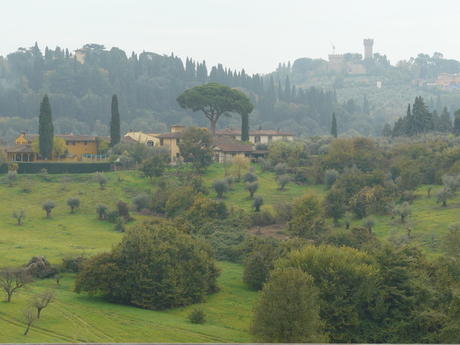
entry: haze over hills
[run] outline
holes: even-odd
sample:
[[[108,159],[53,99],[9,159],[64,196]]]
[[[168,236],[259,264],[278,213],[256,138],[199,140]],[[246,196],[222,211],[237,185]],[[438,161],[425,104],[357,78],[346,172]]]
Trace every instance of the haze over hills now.
[[[416,96],[422,96],[431,109],[440,112],[445,105],[452,112],[460,107],[460,95],[455,74],[460,72],[460,62],[443,58],[442,53],[424,54],[392,65],[383,54],[372,52],[372,43],[362,55],[357,53],[331,54],[328,61],[321,59],[300,58],[292,62],[280,63],[276,70],[266,75],[248,75],[244,70],[233,71],[221,65],[209,67],[205,61],[183,60],[173,55],[167,56],[149,52],[130,55],[118,48],[107,49],[99,44],[88,44],[74,52],[61,48],[40,50],[38,46],[20,49],[0,59],[0,135],[8,142],[20,131],[36,132],[38,105],[44,93],[49,93],[57,131],[63,133],[107,135],[111,94],[119,94],[123,130],[165,131],[171,124],[199,125],[205,127],[206,123],[200,114],[184,111],[177,105],[176,98],[185,88],[208,82],[216,82],[239,88],[248,93],[256,107],[250,118],[252,127],[289,130],[300,136],[329,134],[332,112],[337,114],[339,133],[347,135],[380,135],[384,125],[404,115],[407,104],[412,102]],[[239,127],[238,117],[225,117],[220,123],[220,127]]]

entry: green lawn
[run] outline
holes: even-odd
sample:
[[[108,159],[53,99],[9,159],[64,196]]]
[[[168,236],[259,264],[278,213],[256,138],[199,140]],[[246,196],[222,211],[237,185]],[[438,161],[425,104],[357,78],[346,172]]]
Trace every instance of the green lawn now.
[[[248,330],[252,307],[256,294],[245,287],[242,281],[242,266],[228,263],[218,263],[223,272],[219,280],[220,292],[210,296],[203,306],[209,321],[203,325],[193,325],[187,319],[187,315],[194,306],[159,312],[108,303],[101,299],[73,293],[74,275],[66,275],[59,288],[53,280],[37,281],[19,293],[11,303],[0,302],[0,342],[246,342],[250,341]],[[0,267],[23,265],[34,255],[43,255],[55,264],[59,264],[64,256],[82,254],[90,255],[108,250],[121,239],[122,234],[115,232],[113,224],[97,220],[95,209],[97,204],[102,203],[113,209],[118,200],[130,201],[137,194],[154,188],[147,179],[142,178],[138,172],[119,172],[106,174],[109,180],[105,189],[101,190],[92,175],[48,175],[49,181],[44,181],[43,177],[35,175],[20,175],[14,187],[8,187],[4,180],[0,184],[0,199],[2,203],[0,210]],[[24,326],[21,315],[32,294],[49,287],[56,289],[57,299],[43,314],[42,319],[35,324],[27,337],[23,337]],[[78,197],[81,201],[81,208],[74,214],[70,214],[66,201],[70,197]],[[26,210],[27,218],[22,226],[17,225],[11,213],[22,208]],[[41,207],[46,200],[53,200],[56,205],[51,218],[47,219]],[[141,221],[143,217],[135,214],[136,221]]]
[[[261,196],[264,200],[264,204],[269,205],[275,205],[280,202],[286,201],[290,201],[307,193],[315,193],[319,195],[324,194],[325,190],[322,185],[310,185],[304,186],[293,183],[290,183],[286,186],[284,191],[279,191],[275,173],[263,172],[258,167],[255,172],[258,178],[259,187],[257,192],[254,194]],[[249,194],[245,187],[245,182],[234,183],[232,190],[225,194],[224,201],[232,205],[250,210],[253,201],[249,198]],[[215,193],[212,189],[212,183],[216,180],[225,178],[225,170],[222,164],[213,164],[208,170],[204,178],[206,185],[211,189],[211,196],[216,197]]]
[[[159,312],[108,303],[99,298],[73,293],[73,275],[66,275],[62,282],[58,288],[53,280],[43,280],[36,283],[13,298],[12,303],[0,302],[0,342],[249,342],[248,326],[250,322],[251,312],[256,293],[248,290],[241,281],[242,266],[228,263],[218,263],[223,272],[219,280],[220,291],[209,297],[207,301],[201,305],[207,316],[207,322],[202,325],[191,324],[187,318],[190,311],[197,306],[192,306]],[[56,301],[43,311],[42,317],[33,327],[28,336],[22,336],[25,326],[22,321],[22,312],[26,307],[31,295],[46,288],[53,288],[57,294]]]
[[[460,192],[452,199],[448,201],[448,206],[444,207],[436,203],[436,192],[442,188],[441,186],[432,186],[431,198],[428,198],[427,193],[428,186],[422,186],[415,192],[417,199],[411,204],[411,214],[403,224],[398,217],[393,219],[389,216],[373,216],[375,223],[374,232],[379,238],[391,240],[396,242],[407,241],[408,237],[408,227],[410,230],[411,242],[418,244],[430,254],[439,254],[443,252],[442,243],[442,238],[448,231],[449,225],[460,222]],[[355,221],[353,225],[360,225],[363,221]]]

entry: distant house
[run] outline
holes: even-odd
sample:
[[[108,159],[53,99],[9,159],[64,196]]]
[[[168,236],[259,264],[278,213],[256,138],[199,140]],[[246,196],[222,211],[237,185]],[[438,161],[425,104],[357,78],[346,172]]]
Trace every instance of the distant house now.
[[[294,134],[277,130],[265,130],[259,129],[261,130],[253,130],[249,132],[249,142],[256,144],[268,144],[273,141],[279,140],[294,141]],[[222,130],[216,131],[216,136],[228,136],[234,138],[232,139],[241,140],[241,130],[226,129]]]
[[[215,161],[219,163],[231,162],[234,157],[242,155],[247,157],[252,158],[254,151],[255,153],[254,145],[241,142],[229,136],[217,136],[214,140],[214,145]]]
[[[132,140],[136,142],[144,144],[148,146],[159,146],[160,142],[159,138],[155,137],[159,134],[148,133],[144,133],[139,131],[135,132],[132,131],[127,133],[124,137],[125,140],[128,141]]]
[[[180,141],[184,130],[185,130],[185,126],[175,125],[171,127],[171,131],[168,133],[158,134],[154,136],[159,140],[158,145],[159,147],[163,147],[168,149],[170,153],[170,161],[173,163],[178,162],[181,158],[179,146]]]
[[[101,137],[81,135],[66,134],[64,135],[55,135],[64,140],[67,152],[66,160],[81,160],[98,158],[99,145],[104,141],[109,142],[109,137]],[[39,139],[37,134],[31,134],[21,133],[15,140],[15,146],[5,148],[5,150],[9,161],[33,161],[39,159],[39,155],[33,148],[33,142]]]

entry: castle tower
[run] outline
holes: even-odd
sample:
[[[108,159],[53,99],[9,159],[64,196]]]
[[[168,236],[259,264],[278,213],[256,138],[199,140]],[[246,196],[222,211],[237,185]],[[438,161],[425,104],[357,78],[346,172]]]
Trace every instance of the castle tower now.
[[[365,39],[363,40],[364,46],[364,59],[372,59],[373,57],[373,46],[374,40],[372,39]]]

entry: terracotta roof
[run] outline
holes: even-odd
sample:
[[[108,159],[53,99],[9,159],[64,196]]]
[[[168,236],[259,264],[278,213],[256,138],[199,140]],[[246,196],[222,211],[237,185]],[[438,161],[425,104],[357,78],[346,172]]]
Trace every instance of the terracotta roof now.
[[[8,147],[4,150],[8,153],[34,153],[34,151],[31,145],[26,144],[23,144],[14,146],[10,147]]]
[[[288,132],[279,131],[273,130],[253,130],[248,133],[252,136],[257,135],[262,135],[281,136],[294,136],[292,133]],[[240,136],[241,134],[241,130],[236,130],[227,128],[227,129],[215,131],[217,135],[235,135]]]
[[[219,151],[228,152],[253,152],[255,147],[251,144],[247,144],[237,140],[227,137],[223,136],[225,137],[215,137],[214,140],[215,150]]]
[[[102,139],[110,141],[110,137],[106,136],[93,136],[83,135],[63,134],[58,134],[54,136],[70,141],[95,141],[97,137],[101,138]],[[38,138],[39,134],[27,134],[26,133],[25,138],[32,142],[34,139]]]

